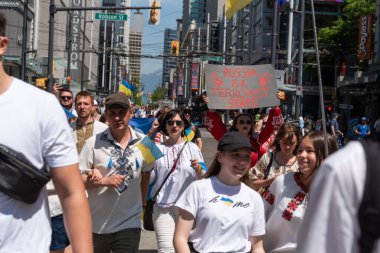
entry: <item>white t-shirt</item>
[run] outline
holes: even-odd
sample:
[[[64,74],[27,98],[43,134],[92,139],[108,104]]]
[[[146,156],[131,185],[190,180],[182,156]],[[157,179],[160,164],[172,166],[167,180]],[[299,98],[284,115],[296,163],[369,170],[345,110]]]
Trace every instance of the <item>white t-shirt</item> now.
[[[104,178],[117,170],[116,169],[124,168],[128,172],[125,180],[128,185],[127,189],[120,194],[112,187],[100,187],[92,188],[87,190],[92,220],[93,232],[99,234],[114,233],[129,228],[141,228],[140,215],[142,211],[141,190],[140,186],[141,178],[141,171],[147,172],[152,169],[153,164],[148,165],[140,152],[136,151],[135,147],[132,143],[137,144],[145,135],[138,133],[130,127],[131,135],[130,146],[129,144],[126,149],[122,149],[117,141],[113,139],[112,135],[109,128],[102,133],[93,136],[87,140],[80,154],[80,170],[89,170],[94,168],[98,168]]]
[[[195,250],[202,253],[213,252],[251,252],[251,247],[250,236],[260,236],[265,234],[265,222],[263,202],[259,194],[244,184],[233,186],[226,185],[221,182],[215,177],[208,178],[196,181],[188,187],[177,202],[176,206],[191,213],[195,219],[195,226],[190,234],[189,241],[192,242]]]
[[[63,111],[57,100],[53,95],[14,78],[11,85],[0,97],[0,114],[2,118],[0,126],[0,143],[24,154],[36,167],[41,168],[45,161],[50,168],[60,167],[74,164],[78,162],[78,156],[72,134]],[[13,199],[0,192],[0,252],[4,253],[27,252],[48,252],[51,238],[51,230],[46,189],[43,189],[37,201],[30,205]]]
[[[176,168],[172,174],[169,177],[159,192],[156,203],[162,207],[168,207],[173,206],[189,184],[197,179],[195,170],[191,166],[191,159],[196,159],[200,162],[203,162],[203,157],[197,145],[191,142],[188,142],[185,147],[178,160]],[[174,163],[178,156],[178,154],[186,142],[185,142],[168,147],[162,144],[157,144],[158,147],[164,155],[164,156],[154,162],[154,166],[155,184],[151,193],[151,197],[153,197],[167,175],[172,168]]]
[[[51,179],[47,184],[47,188],[49,192],[48,196],[50,212],[51,217],[53,217],[62,214],[62,208],[57,194],[56,194],[54,185]],[[108,128],[108,125],[98,121],[94,121],[93,132],[93,136],[102,132]],[[76,122],[69,123],[72,130],[74,141],[77,142],[76,126]]]
[[[304,253],[324,253],[337,252],[354,253],[359,252],[358,239],[360,235],[360,231],[357,214],[363,197],[366,174],[366,160],[364,151],[362,145],[358,142],[350,142],[346,147],[327,158],[322,164],[312,183],[310,193],[310,197],[301,228],[299,232],[297,252]],[[374,252],[380,253],[380,244],[378,239]]]
[[[308,195],[297,184],[294,178],[295,173],[287,173],[276,177],[276,178],[267,191],[263,192],[263,198],[265,210],[266,222],[266,233],[263,239],[264,247],[265,252],[294,252],[297,246],[297,235],[302,222],[306,206]]]

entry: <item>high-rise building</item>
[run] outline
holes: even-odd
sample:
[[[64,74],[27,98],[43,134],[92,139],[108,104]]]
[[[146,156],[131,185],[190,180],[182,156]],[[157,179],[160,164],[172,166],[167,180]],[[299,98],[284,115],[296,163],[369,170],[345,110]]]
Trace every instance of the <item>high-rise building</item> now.
[[[128,52],[130,51],[129,46],[130,25],[131,21],[131,10],[122,10],[124,11],[120,11],[128,16],[127,21],[122,22],[120,28],[120,33],[118,38],[119,48],[120,52],[122,53],[120,57],[119,56],[120,64],[120,74],[122,79],[128,78],[129,61],[129,57],[127,57]],[[131,0],[122,0],[121,5],[124,6],[131,6]]]
[[[133,18],[132,23],[130,30],[129,41],[129,67],[128,71],[130,81],[135,85],[140,84],[141,78],[141,62],[142,40],[144,20],[144,17],[142,13],[138,12],[133,14]]]
[[[71,76],[71,88],[75,93],[80,89],[81,83],[86,88],[92,89],[95,85],[97,80],[98,58],[94,50],[98,45],[95,38],[99,28],[99,22],[94,21],[95,11],[79,12],[76,20],[81,20],[78,22],[73,22],[74,12],[61,11],[54,14],[54,37],[52,70],[54,79],[59,82],[65,80],[67,75]],[[36,77],[47,77],[49,41],[49,2],[43,1],[28,0],[27,26],[26,55],[26,75],[25,79],[31,84]],[[10,45],[7,54],[4,58],[6,71],[12,75],[18,77],[22,66],[21,61],[21,56],[23,36],[23,18],[24,10],[22,1],[0,1],[0,11],[4,13],[7,19],[7,35],[10,39]],[[69,7],[73,6],[84,7],[100,6],[97,1],[71,0],[63,0],[55,4],[60,7]]]
[[[120,41],[122,37],[124,41],[124,29],[120,29],[125,26],[124,22],[118,21],[101,21],[101,24],[99,34],[99,53],[101,53],[99,59],[99,66],[101,66],[98,71],[98,90],[105,94],[113,93],[118,90],[118,85],[120,81],[120,72],[121,72],[119,68],[121,64],[120,62],[122,58],[118,54],[122,45]],[[120,7],[126,3],[120,0],[102,0],[102,6],[109,7]],[[119,9],[116,13],[122,13]]]
[[[174,54],[173,57],[164,57],[163,62],[162,83],[164,85],[170,85],[170,80],[171,70],[176,68],[176,58]],[[164,49],[163,54],[166,56],[171,56],[171,42],[174,41],[178,40],[178,35],[177,30],[173,29],[166,28],[164,34]]]

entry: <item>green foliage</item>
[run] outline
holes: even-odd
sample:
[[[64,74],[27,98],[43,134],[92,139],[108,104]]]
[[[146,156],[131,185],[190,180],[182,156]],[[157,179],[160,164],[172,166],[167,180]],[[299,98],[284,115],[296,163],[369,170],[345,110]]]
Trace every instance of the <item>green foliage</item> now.
[[[167,89],[164,87],[163,87],[160,86],[156,88],[152,94],[152,102],[154,102],[164,99],[167,95]]]
[[[355,55],[357,50],[357,45],[359,29],[359,19],[361,15],[370,14],[374,15],[376,11],[376,0],[346,0],[346,5],[343,10],[344,16],[342,17],[331,26],[320,29],[318,35],[321,51],[329,52],[330,54],[337,55]]]

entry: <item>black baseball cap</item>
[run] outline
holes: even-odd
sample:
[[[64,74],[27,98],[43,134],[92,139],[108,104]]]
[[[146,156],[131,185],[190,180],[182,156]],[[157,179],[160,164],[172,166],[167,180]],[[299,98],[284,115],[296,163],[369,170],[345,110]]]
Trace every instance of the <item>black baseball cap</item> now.
[[[131,107],[131,103],[129,99],[125,94],[121,93],[115,93],[106,98],[105,105],[106,109],[108,109],[112,106],[117,105],[127,108],[129,108]]]
[[[219,142],[218,145],[217,150],[220,151],[233,151],[242,148],[248,148],[252,150],[253,150],[248,137],[236,131],[231,131],[233,132],[227,132],[222,138]]]

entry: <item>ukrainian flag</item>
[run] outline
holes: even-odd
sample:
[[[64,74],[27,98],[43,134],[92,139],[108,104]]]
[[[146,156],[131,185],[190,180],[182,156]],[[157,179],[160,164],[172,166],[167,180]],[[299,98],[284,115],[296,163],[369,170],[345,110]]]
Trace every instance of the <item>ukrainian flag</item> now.
[[[136,143],[136,148],[140,151],[145,161],[149,164],[162,157],[164,155],[156,145],[149,137],[145,136],[137,145]]]
[[[136,87],[135,87],[131,84],[127,82],[127,81],[123,79],[119,86],[119,92],[123,93],[127,96],[130,97],[132,96],[132,92],[136,90]]]
[[[195,133],[192,126],[191,126],[185,130],[185,133],[184,140],[189,142],[192,141],[195,135]]]
[[[251,0],[226,0],[225,8],[226,12],[226,17],[227,19],[231,19],[234,14],[238,12],[238,11],[242,9],[250,3],[253,1]]]
[[[205,163],[206,162],[199,162],[200,165],[203,171],[206,172],[207,171],[207,167]]]

